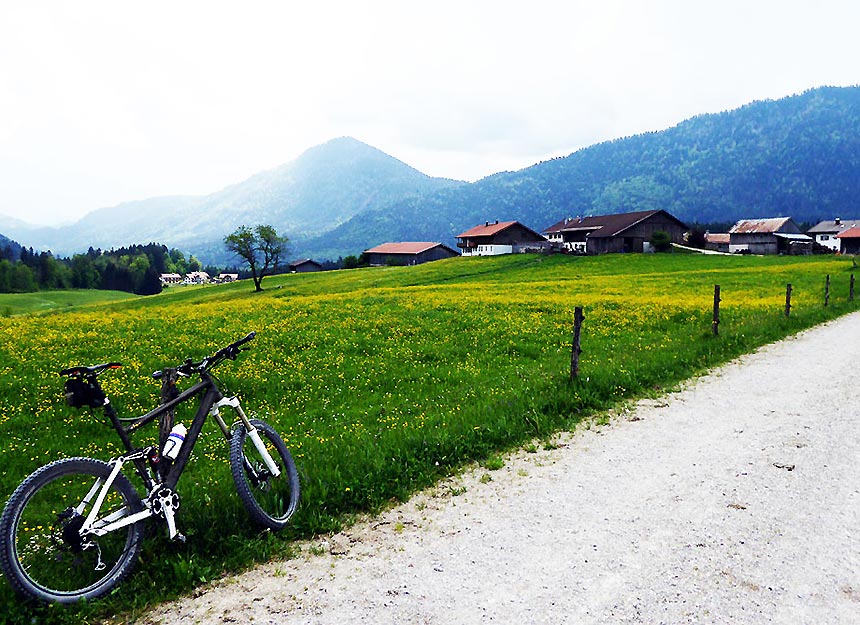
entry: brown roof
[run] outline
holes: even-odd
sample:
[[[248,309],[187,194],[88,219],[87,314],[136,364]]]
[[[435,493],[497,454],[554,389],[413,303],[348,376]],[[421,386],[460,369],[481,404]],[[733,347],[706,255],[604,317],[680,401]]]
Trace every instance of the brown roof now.
[[[730,243],[730,233],[705,233],[705,238],[707,242],[714,243],[721,243],[726,244]]]
[[[388,242],[365,251],[365,253],[392,254],[418,254],[438,246],[445,247],[442,243],[436,242]]]
[[[792,218],[788,217],[779,217],[775,218],[740,220],[730,229],[729,233],[746,234],[764,234],[777,232]]]
[[[651,210],[616,214],[593,216],[563,220],[544,230],[545,233],[558,232],[568,232],[588,230],[593,231],[589,234],[589,238],[603,238],[615,236],[644,220],[664,211],[658,210]],[[680,225],[684,224],[677,220]],[[667,214],[674,219],[671,215]]]
[[[483,226],[480,225],[472,228],[460,234],[456,235],[459,238],[485,236],[491,236],[500,232],[516,224],[516,221],[510,221],[500,222],[496,221],[495,223],[486,222]]]
[[[860,226],[854,226],[836,235],[835,234],[836,238],[860,238]]]

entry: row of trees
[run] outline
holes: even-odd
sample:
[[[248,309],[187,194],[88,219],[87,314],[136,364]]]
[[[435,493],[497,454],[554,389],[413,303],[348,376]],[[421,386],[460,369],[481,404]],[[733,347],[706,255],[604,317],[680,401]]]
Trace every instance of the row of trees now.
[[[33,249],[13,247],[9,241],[0,251],[0,293],[10,293],[69,288],[120,290],[145,296],[162,292],[161,274],[172,273],[181,275],[202,270],[214,275],[222,270],[212,266],[203,267],[193,255],[186,259],[182,251],[157,244],[137,245],[104,251],[90,247],[86,254],[76,254],[69,258],[57,258],[49,252],[36,253]],[[252,277],[256,291],[262,290],[261,284],[264,276],[276,272],[289,238],[280,235],[270,225],[261,225],[254,228],[242,226],[224,239],[224,245],[247,265],[247,271],[231,270],[243,277]]]
[[[213,275],[222,270],[213,266],[202,267],[199,261],[191,255],[187,260],[182,251],[157,244],[137,245],[104,251],[90,247],[86,254],[76,254],[69,258],[56,258],[49,252],[36,253],[32,248],[14,248],[9,241],[0,251],[0,293],[10,293],[69,288],[121,290],[141,295],[157,294],[162,291],[161,274],[172,273],[181,275],[201,270]],[[286,252],[289,239],[281,235],[270,225],[259,225],[252,228],[242,225],[223,239],[224,246],[247,266],[247,270],[231,269],[230,273],[237,273],[242,277],[252,277],[256,291],[262,291],[261,283],[264,277],[277,272],[282,257]],[[357,258],[349,257],[343,261],[344,266],[361,266]]]
[[[120,290],[145,295],[159,293],[162,289],[160,273],[185,273],[202,270],[200,263],[191,255],[187,260],[181,251],[153,243],[148,245],[136,245],[108,251],[90,248],[86,254],[76,254],[69,258],[56,258],[49,252],[36,252],[31,248],[22,248],[17,256],[10,245],[0,250],[0,293],[29,292],[40,290],[75,288]]]

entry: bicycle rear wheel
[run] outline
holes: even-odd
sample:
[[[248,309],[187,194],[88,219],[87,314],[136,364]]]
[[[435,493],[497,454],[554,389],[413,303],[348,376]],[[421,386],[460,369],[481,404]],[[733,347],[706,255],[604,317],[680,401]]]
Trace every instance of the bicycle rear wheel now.
[[[248,434],[244,424],[239,423],[236,427],[231,440],[230,451],[231,470],[239,497],[254,521],[267,528],[279,530],[285,527],[298,506],[300,489],[297,471],[292,456],[278,433],[269,425],[263,421],[255,419],[249,422],[258,432],[263,443],[272,459],[279,468],[280,475],[274,476]]]
[[[87,506],[81,503],[97,483],[100,487],[110,475],[112,468],[108,463],[90,458],[73,458],[56,461],[41,468],[27,478],[12,494],[0,518],[0,568],[18,594],[46,602],[71,603],[84,599],[94,599],[107,593],[129,573],[136,562],[143,535],[143,524],[139,522],[100,537],[81,535],[80,530],[96,498],[95,494]],[[120,473],[114,481],[101,507],[99,519],[110,517],[114,520],[144,509],[139,496],[127,478]]]

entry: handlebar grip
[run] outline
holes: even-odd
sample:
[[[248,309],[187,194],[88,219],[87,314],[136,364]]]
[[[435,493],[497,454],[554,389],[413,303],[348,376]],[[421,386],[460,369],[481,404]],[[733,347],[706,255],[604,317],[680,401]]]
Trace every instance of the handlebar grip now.
[[[252,331],[247,335],[233,344],[232,347],[238,347],[254,339],[256,335],[256,331]]]

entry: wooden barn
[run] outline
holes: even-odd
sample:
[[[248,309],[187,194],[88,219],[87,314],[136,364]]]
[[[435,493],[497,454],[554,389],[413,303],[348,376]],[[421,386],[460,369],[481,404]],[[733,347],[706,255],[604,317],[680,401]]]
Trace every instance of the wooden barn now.
[[[635,212],[565,219],[547,228],[544,233],[553,245],[564,251],[586,254],[597,254],[617,252],[642,252],[649,251],[651,238],[655,232],[663,231],[668,233],[673,243],[682,243],[685,234],[689,228],[682,222],[664,210],[652,210]]]
[[[301,273],[321,271],[323,268],[321,264],[311,259],[300,259],[289,263],[289,271],[292,273]]]
[[[752,219],[738,221],[730,230],[730,252],[735,253],[746,253],[763,255],[774,254],[808,254],[812,252],[812,237],[802,234],[796,223],[789,217],[778,217],[776,218]]]
[[[435,242],[393,242],[382,244],[364,251],[370,265],[378,266],[389,265],[415,265],[451,257],[458,256],[458,252],[441,243]]]

